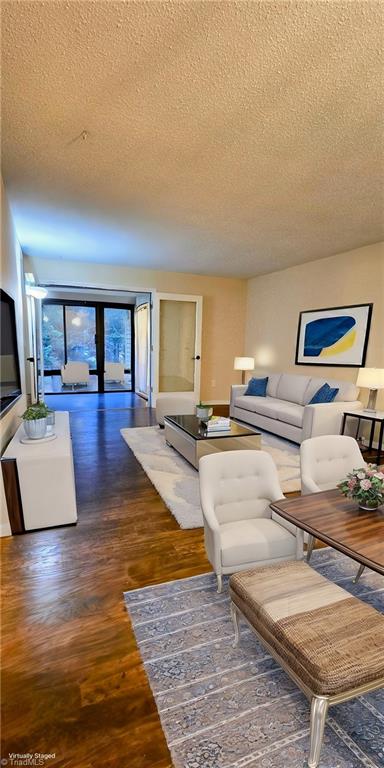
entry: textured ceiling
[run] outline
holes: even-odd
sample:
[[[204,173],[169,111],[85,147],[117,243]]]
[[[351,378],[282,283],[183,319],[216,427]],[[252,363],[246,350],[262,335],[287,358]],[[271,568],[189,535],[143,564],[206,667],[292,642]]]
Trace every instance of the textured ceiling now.
[[[383,62],[381,58],[384,8],[382,2],[338,0],[181,2],[17,2],[3,2],[3,171],[22,247],[31,255],[139,265],[154,268],[245,276],[271,271],[375,242],[383,238]]]

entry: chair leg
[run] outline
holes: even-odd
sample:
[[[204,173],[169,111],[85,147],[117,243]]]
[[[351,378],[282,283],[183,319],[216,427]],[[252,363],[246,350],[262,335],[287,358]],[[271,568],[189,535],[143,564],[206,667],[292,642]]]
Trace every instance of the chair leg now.
[[[233,624],[234,628],[234,639],[232,644],[234,648],[239,644],[240,631],[239,626],[239,619],[238,612],[233,602],[231,600],[230,607],[230,611]]]
[[[354,579],[353,578],[353,583],[357,583],[359,580],[365,568],[365,565],[361,564]]]
[[[310,728],[310,749],[308,761],[309,768],[317,768],[320,759],[320,755],[324,732],[324,728],[328,710],[328,698],[313,696],[311,703]]]
[[[307,549],[306,559],[308,563],[309,562],[314,548],[315,542],[316,540],[314,536],[309,534],[308,538]]]
[[[216,574],[217,582],[217,593],[221,593],[222,591],[222,575],[220,574]]]
[[[296,560],[302,560],[304,555],[303,556],[304,546],[304,532],[302,529],[298,528],[296,530]]]

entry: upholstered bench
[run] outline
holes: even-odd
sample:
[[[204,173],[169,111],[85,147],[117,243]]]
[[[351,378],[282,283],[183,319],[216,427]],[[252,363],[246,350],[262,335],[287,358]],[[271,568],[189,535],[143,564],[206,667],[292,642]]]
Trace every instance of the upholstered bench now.
[[[314,768],[318,765],[328,707],[384,686],[384,616],[369,605],[352,596],[340,587],[323,577],[303,561],[288,561],[283,563],[236,573],[230,579],[231,612],[235,629],[235,646],[239,639],[239,616],[244,617],[262,643],[311,701],[309,767]]]

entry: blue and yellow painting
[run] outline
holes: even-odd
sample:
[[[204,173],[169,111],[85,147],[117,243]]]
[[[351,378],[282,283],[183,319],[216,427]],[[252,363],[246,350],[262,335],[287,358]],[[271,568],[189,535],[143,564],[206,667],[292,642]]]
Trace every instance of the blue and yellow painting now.
[[[337,316],[321,318],[308,322],[305,328],[304,347],[304,357],[321,357],[334,356],[345,352],[353,347],[356,339],[356,319],[348,315]]]

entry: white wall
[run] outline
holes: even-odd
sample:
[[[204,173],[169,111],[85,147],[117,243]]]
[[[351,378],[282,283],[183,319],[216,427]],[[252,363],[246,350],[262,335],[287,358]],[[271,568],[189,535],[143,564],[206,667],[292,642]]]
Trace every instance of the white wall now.
[[[373,302],[373,313],[367,353],[366,367],[384,368],[384,243],[378,243],[317,261],[251,279],[248,283],[245,354],[255,357],[257,370],[284,371],[305,375],[323,376],[356,382],[358,368],[294,365],[299,312],[304,310]],[[380,407],[384,408],[384,389],[379,395]],[[362,399],[367,401],[368,391],[362,390]]]
[[[0,420],[0,449],[3,450],[16,430],[20,423],[19,416],[26,408],[24,355],[23,320],[22,276],[22,254],[17,238],[3,182],[1,180],[1,286],[15,301],[18,345],[20,362],[20,369],[23,394],[17,402],[3,414]],[[10,528],[4,493],[3,480],[1,474],[0,487],[0,502],[1,506],[0,529],[0,535],[10,535]]]
[[[234,357],[243,353],[246,287],[246,280],[241,279],[217,277],[134,268],[122,266],[63,260],[56,260],[26,257],[25,262],[27,271],[33,272],[37,281],[45,284],[56,283],[100,286],[140,292],[155,290],[170,293],[202,295],[203,299],[203,330],[201,360],[201,398],[213,402],[229,401],[230,389],[231,384],[241,382],[241,373],[233,370]]]

